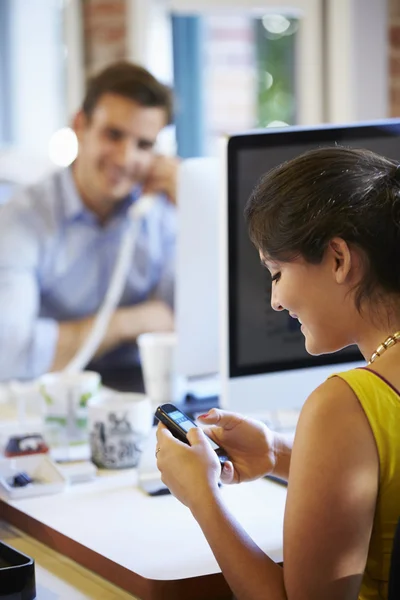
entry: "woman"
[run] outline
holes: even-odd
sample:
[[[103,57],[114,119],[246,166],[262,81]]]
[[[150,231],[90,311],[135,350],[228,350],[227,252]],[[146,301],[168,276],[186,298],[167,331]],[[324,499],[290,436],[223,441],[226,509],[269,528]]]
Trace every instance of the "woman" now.
[[[269,172],[258,184],[245,208],[250,236],[272,278],[272,308],[287,311],[300,321],[307,351],[314,355],[332,352],[356,343],[367,362],[366,368],[351,370],[329,378],[310,395],[302,409],[293,445],[261,423],[215,409],[201,418],[209,435],[227,451],[232,461],[220,472],[219,463],[200,428],[188,431],[189,446],[177,441],[162,424],[158,429],[158,464],[164,482],[179,499],[189,507],[203,531],[233,593],[240,600],[346,600],[386,598],[389,563],[395,527],[400,513],[400,342],[400,256],[400,169],[394,162],[367,151],[335,147],[311,151]],[[269,473],[288,478],[288,491],[284,524],[284,567],[277,566],[241,529],[224,505],[218,485],[219,478],[226,483],[247,481]]]

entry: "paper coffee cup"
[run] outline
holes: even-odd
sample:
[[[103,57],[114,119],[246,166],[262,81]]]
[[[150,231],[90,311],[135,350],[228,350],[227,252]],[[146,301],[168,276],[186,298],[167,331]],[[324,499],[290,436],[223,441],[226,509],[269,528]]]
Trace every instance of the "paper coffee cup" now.
[[[143,333],[137,339],[146,395],[150,398],[153,407],[163,403],[172,402],[181,400],[184,392],[185,383],[185,379],[177,374],[176,365],[176,354],[177,338],[176,333],[154,333]]]

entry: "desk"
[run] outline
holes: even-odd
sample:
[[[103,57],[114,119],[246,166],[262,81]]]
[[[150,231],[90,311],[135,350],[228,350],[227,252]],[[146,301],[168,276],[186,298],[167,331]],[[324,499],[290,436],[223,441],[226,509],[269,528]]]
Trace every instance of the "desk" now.
[[[188,509],[171,496],[149,497],[137,487],[137,470],[100,472],[95,481],[72,485],[63,493],[10,502],[0,501],[0,518],[8,522],[5,540],[37,560],[38,600],[102,600],[132,598],[146,600],[231,600],[231,593],[200,529]],[[238,486],[226,486],[221,489],[227,505],[241,524],[261,547],[277,562],[282,561],[282,543],[283,517],[286,489],[280,485],[264,480]],[[120,388],[139,388],[138,372],[134,372],[131,379],[120,383]],[[154,461],[154,442],[150,453]],[[114,383],[110,376],[107,383]]]
[[[72,485],[64,493],[9,502],[0,501],[0,514],[2,518],[51,548],[72,559],[81,566],[103,576],[109,582],[144,600],[227,600],[231,594],[203,535],[188,509],[171,496],[150,497],[136,487],[137,474],[134,469],[121,472],[107,472],[92,482]],[[283,517],[286,488],[265,479],[238,486],[224,486],[221,491],[229,508],[255,541],[276,561],[282,561],[282,539]]]

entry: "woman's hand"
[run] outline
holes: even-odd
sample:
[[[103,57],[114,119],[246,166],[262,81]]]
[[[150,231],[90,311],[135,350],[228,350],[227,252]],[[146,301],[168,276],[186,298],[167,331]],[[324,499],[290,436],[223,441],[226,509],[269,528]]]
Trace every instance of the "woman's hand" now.
[[[266,425],[261,422],[233,413],[213,408],[205,415],[199,416],[199,421],[205,424],[204,432],[226,451],[232,461],[225,464],[221,474],[221,482],[226,483],[236,483],[253,480],[263,476],[273,471],[277,460],[276,439],[275,433],[268,429]]]
[[[175,497],[191,509],[198,501],[203,502],[212,496],[218,493],[218,483],[220,479],[221,467],[218,457],[211,447],[204,434],[200,428],[194,427],[188,431],[187,436],[190,446],[176,439],[163,424],[159,422],[157,430],[157,447],[156,454],[158,467],[161,473],[161,479]]]

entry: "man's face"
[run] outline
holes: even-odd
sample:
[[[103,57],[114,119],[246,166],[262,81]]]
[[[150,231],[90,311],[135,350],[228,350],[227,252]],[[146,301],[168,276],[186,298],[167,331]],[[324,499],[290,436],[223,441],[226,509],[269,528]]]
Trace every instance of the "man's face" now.
[[[89,119],[82,113],[78,114],[75,123],[75,129],[79,143],[79,152],[74,168],[74,172],[79,191],[88,207],[100,214],[110,212],[115,204],[126,196],[136,184],[144,182],[153,160],[153,150],[158,133],[166,124],[165,111],[161,108],[144,107],[129,99],[115,94],[104,94],[98,101]]]

